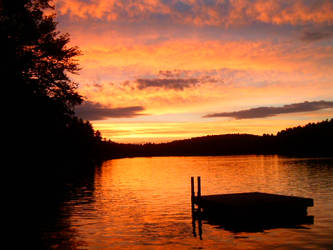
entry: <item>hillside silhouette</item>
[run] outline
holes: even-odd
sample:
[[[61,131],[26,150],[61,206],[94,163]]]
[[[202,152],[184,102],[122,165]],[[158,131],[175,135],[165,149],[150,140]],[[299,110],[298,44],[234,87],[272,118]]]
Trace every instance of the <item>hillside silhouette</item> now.
[[[228,155],[251,154],[276,154],[296,156],[333,156],[333,151],[330,145],[333,139],[333,119],[315,123],[310,123],[304,126],[300,126],[286,129],[279,132],[275,135],[265,134],[261,136],[248,134],[236,134],[214,135],[199,137],[188,139],[172,141],[173,142],[154,144],[150,143],[144,144],[123,144],[110,141],[103,141],[101,148],[103,156],[108,158],[121,157],[150,156],[189,156]]]

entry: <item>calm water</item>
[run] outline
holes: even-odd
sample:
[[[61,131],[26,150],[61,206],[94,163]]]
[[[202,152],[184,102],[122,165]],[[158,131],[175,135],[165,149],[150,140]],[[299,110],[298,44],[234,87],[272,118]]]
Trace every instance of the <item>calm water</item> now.
[[[201,249],[221,248],[230,249],[265,249],[269,248],[288,249],[333,249],[333,159],[297,159],[274,156],[224,156],[222,157],[168,157],[120,159],[107,161],[91,177],[86,179],[78,186],[68,186],[68,196],[56,215],[56,223],[47,226],[44,230],[44,240],[49,247],[62,249],[131,249],[135,248],[152,249],[168,249],[172,248]],[[234,233],[202,221],[202,239],[193,235],[190,200],[190,176],[202,176],[202,194],[245,192],[258,191],[314,198],[315,206],[308,209],[308,214],[314,216],[314,224],[304,225],[298,228],[279,228],[267,230],[263,232],[244,232]]]

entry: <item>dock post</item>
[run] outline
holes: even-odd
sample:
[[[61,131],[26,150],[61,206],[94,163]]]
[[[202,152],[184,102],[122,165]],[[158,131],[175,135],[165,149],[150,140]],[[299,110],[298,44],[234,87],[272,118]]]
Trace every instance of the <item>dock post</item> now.
[[[194,202],[195,198],[194,183],[194,177],[191,177],[191,201],[192,213],[194,213],[194,206],[195,206]]]
[[[198,186],[198,188],[197,195],[199,199],[201,196],[201,178],[199,175],[197,178]]]
[[[197,178],[197,186],[198,184],[197,191],[197,203],[198,207],[197,210],[198,214],[196,215],[198,215],[198,219],[200,220],[201,214],[201,178],[199,175]],[[200,235],[200,230],[199,233]]]
[[[195,194],[194,189],[194,177],[191,177],[191,198],[194,198]]]

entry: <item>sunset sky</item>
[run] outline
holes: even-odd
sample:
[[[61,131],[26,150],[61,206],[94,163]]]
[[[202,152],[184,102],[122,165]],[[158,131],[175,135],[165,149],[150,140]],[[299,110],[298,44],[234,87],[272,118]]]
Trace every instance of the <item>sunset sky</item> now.
[[[71,46],[78,46],[83,54],[77,58],[82,69],[79,74],[70,76],[79,84],[79,92],[85,99],[84,104],[75,109],[78,115],[92,122],[94,128],[100,130],[103,137],[119,142],[156,142],[207,135],[231,133],[249,133],[253,134],[274,133],[285,128],[323,120],[333,117],[333,0],[325,0],[177,0],[56,0],[55,4],[59,31],[70,33]]]

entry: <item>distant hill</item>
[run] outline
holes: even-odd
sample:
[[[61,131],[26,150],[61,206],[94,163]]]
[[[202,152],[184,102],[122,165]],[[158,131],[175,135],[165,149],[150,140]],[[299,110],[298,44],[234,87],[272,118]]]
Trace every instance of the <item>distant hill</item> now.
[[[333,148],[332,144],[333,138],[333,119],[315,123],[310,123],[304,126],[300,126],[283,130],[274,135],[269,135],[265,134],[261,136],[248,134],[235,134],[213,135],[188,139],[172,141],[173,142],[155,144],[149,143],[141,145],[133,144],[123,144],[105,141],[102,149],[108,158],[119,157],[150,156],[195,156],[218,155],[260,154],[276,154],[302,156],[333,156]]]

